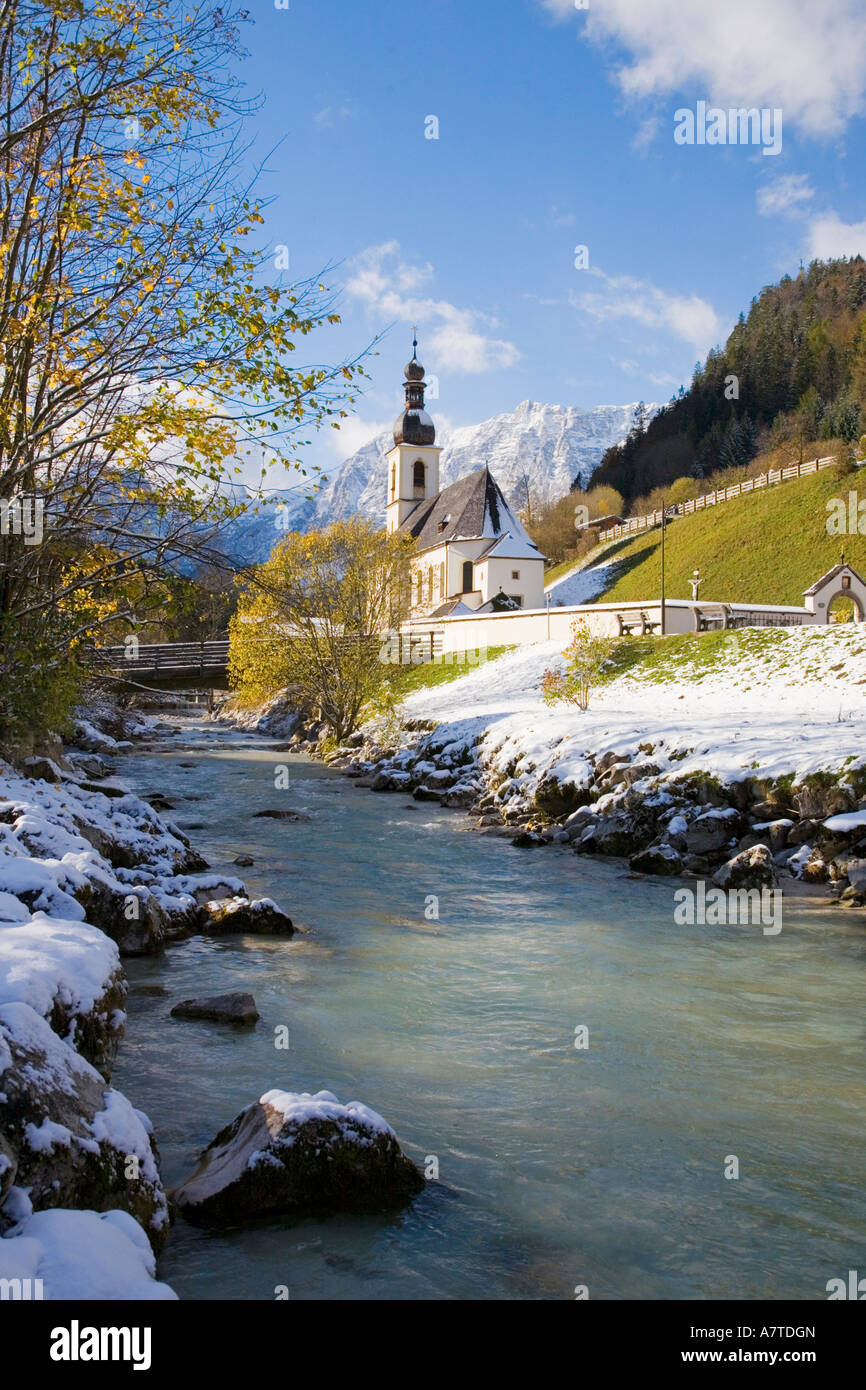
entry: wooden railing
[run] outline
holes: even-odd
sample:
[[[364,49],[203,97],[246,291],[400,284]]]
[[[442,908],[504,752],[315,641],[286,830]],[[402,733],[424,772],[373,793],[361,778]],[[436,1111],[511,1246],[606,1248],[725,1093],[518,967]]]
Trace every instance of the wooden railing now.
[[[92,664],[99,669],[131,675],[202,675],[225,671],[228,662],[229,644],[228,638],[200,642],[156,644],[128,644],[117,646],[95,647],[91,650]]]
[[[688,515],[733,498],[797,477],[817,472],[834,464],[836,455],[801,463],[793,463],[781,469],[772,469],[755,477],[664,509],[667,519]],[[599,533],[599,542],[612,540],[661,525],[663,512],[659,509],[650,514],[629,518],[624,522]]]

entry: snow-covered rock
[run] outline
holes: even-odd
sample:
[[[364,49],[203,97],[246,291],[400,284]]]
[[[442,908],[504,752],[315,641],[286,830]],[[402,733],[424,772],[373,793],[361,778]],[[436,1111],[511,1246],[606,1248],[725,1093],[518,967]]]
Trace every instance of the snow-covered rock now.
[[[245,1109],[218,1134],[202,1155],[198,1169],[171,1195],[185,1217],[195,1225],[223,1225],[272,1213],[323,1210],[380,1210],[402,1205],[423,1188],[424,1181],[418,1169],[402,1152],[393,1129],[378,1114],[356,1101],[343,1106],[328,1090],[314,1095],[271,1090]]]
[[[675,849],[668,844],[652,845],[630,858],[629,867],[635,872],[664,876],[672,876],[680,874],[683,868],[682,859]]]
[[[713,877],[713,881],[717,886],[727,889],[752,889],[771,888],[775,886],[777,877],[771,852],[767,845],[757,845],[739,853],[719,868]]]
[[[205,935],[216,935],[245,933],[267,935],[291,936],[294,932],[292,921],[270,898],[251,900],[243,895],[207,902],[203,909],[201,929]]]
[[[120,1207],[136,1218],[147,1232],[155,1249],[162,1245],[168,1228],[167,1204],[151,1144],[149,1123],[120,1092],[107,1086],[99,1073],[52,1030],[44,1018],[25,1002],[0,1004],[0,1126],[17,1162],[16,1191],[25,1190],[33,1210],[62,1206],[100,1210]],[[0,1226],[14,1215],[8,1196],[0,1215]]]
[[[103,932],[83,922],[54,919],[38,913],[31,921],[0,923],[0,1004],[19,1002],[29,1005],[49,1023],[53,1030],[107,1077],[126,1023],[123,1008],[127,987],[120,966],[118,947]]]
[[[46,1300],[91,1301],[123,1300],[169,1300],[178,1298],[171,1288],[155,1279],[156,1259],[141,1226],[125,1211],[116,1209],[105,1211],[55,1209],[36,1212],[16,1224],[0,1242],[0,1279],[30,1280],[31,1297],[37,1279],[41,1281],[41,1297]]]

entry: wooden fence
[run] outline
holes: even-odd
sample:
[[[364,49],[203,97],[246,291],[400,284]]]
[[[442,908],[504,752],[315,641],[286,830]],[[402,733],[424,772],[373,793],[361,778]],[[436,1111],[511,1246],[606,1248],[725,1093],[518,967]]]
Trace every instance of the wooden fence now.
[[[817,472],[830,466],[836,462],[836,455],[801,463],[796,462],[776,470],[772,469],[755,477],[664,509],[668,520],[697,512],[731,499],[794,478]],[[599,537],[600,542],[618,539],[623,536],[653,528],[662,523],[662,510],[642,516],[629,518],[624,522],[600,532]]]

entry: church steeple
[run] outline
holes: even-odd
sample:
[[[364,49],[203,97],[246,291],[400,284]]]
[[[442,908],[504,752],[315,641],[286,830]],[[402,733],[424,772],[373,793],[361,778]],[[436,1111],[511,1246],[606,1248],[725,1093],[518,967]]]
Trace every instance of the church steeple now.
[[[413,357],[404,369],[404,377],[405,409],[394,424],[394,440],[397,445],[404,443],[429,447],[435,443],[436,433],[435,426],[425,407],[425,392],[424,367],[417,359],[417,333],[413,337]]]
[[[387,455],[388,467],[387,522],[389,532],[396,530],[422,501],[435,497],[439,491],[439,463],[440,447],[435,444],[436,428],[425,408],[425,391],[424,368],[417,358],[417,334],[413,338],[413,356],[404,369],[405,408],[394,424],[394,446]]]

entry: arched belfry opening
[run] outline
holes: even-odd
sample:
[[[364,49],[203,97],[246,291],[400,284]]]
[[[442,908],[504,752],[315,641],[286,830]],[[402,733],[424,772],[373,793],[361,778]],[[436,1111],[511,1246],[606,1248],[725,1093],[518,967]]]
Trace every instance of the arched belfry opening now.
[[[424,462],[417,458],[413,464],[413,491],[416,496],[424,497],[426,494],[426,470]]]

